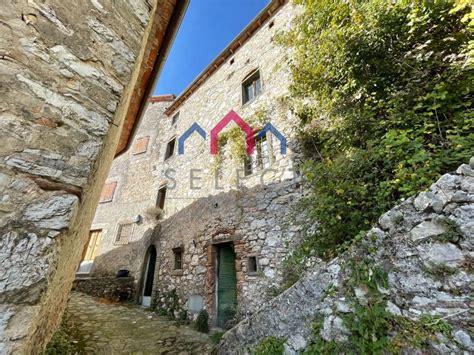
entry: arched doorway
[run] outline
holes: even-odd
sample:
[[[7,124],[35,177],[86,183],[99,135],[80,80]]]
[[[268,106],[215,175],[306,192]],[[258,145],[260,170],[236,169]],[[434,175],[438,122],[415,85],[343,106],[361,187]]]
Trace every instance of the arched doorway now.
[[[151,304],[151,302],[153,287],[154,276],[156,263],[157,253],[155,246],[151,245],[148,249],[145,258],[144,268],[143,269],[142,282],[141,305],[149,307]]]

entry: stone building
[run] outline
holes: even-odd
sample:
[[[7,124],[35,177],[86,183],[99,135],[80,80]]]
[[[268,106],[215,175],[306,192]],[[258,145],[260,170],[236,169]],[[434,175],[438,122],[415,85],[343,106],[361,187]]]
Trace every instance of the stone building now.
[[[0,6],[0,255],[0,353],[40,354],[61,318],[88,233],[100,193],[117,147],[122,150],[143,105],[149,95],[186,6],[187,1],[161,0],[111,1],[107,0],[75,1],[46,0],[12,1],[6,0]]]
[[[191,84],[179,97],[161,96],[149,99],[148,106],[130,141],[129,148],[115,159],[103,190],[91,230],[91,239],[78,272],[79,277],[111,277],[126,270],[134,280],[136,299],[144,305],[152,305],[178,316],[195,315],[203,308],[207,310],[214,324],[225,328],[238,318],[253,312],[271,298],[273,289],[282,283],[282,262],[289,250],[288,246],[299,238],[300,231],[292,222],[292,208],[301,196],[300,177],[298,173],[298,148],[294,141],[297,122],[285,104],[290,78],[288,62],[289,53],[275,42],[275,36],[289,27],[295,14],[295,6],[285,1],[275,0],[268,5]],[[237,138],[242,127],[246,130],[246,146]],[[253,150],[248,157],[242,149]],[[217,155],[211,154],[211,148],[219,150]]]

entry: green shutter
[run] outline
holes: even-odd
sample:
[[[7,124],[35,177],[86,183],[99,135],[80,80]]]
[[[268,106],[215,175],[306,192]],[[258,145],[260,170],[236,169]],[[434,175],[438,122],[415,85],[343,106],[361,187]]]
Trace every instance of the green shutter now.
[[[235,315],[237,303],[236,282],[235,259],[235,254],[232,245],[226,244],[218,248],[218,316],[217,322],[219,327],[225,328],[227,322],[232,319]]]

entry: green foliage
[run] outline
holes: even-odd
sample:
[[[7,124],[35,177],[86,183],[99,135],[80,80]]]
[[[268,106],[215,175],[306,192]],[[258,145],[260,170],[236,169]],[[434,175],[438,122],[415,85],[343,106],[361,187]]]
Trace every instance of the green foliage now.
[[[187,314],[186,310],[183,310],[179,302],[179,298],[177,294],[176,289],[170,289],[172,290],[163,292],[161,296],[156,294],[155,301],[159,299],[163,298],[163,301],[160,301],[160,304],[153,304],[152,310],[162,316],[167,316],[171,319],[175,319],[181,322],[185,322],[187,318]]]
[[[378,0],[350,1],[341,0],[329,1],[298,0],[304,7],[304,13],[293,30],[279,40],[294,49],[295,59],[292,66],[293,78],[291,93],[294,110],[301,119],[302,127],[300,138],[309,159],[304,170],[313,190],[304,201],[302,207],[311,221],[319,220],[319,231],[310,233],[303,247],[323,257],[330,258],[337,254],[337,247],[372,226],[380,214],[402,199],[428,187],[441,174],[455,169],[459,164],[468,160],[474,149],[474,119],[472,85],[474,81],[473,5],[465,1],[402,1]]]
[[[424,267],[424,271],[433,276],[437,278],[442,280],[449,276],[450,276],[454,275],[460,271],[457,267],[452,267],[448,265],[441,263],[434,263],[432,262],[425,266]]]
[[[304,352],[305,355],[312,355],[331,354],[335,354],[333,355],[344,353],[342,346],[334,341],[326,341],[318,337],[314,342],[312,342]]]
[[[209,331],[209,323],[208,325],[209,318],[208,314],[206,310],[201,310],[198,315],[194,323],[195,329],[200,332],[204,333],[208,333]]]
[[[462,233],[459,228],[459,227],[456,222],[446,217],[438,221],[443,224],[446,230],[445,232],[441,234],[434,237],[435,240],[443,242],[448,242],[455,243],[459,242],[460,239],[462,235]]]
[[[55,355],[72,354],[76,354],[76,348],[72,342],[70,337],[64,329],[61,326],[54,334],[47,347],[44,353],[46,355]]]
[[[223,332],[215,331],[217,332],[213,332],[210,336],[211,341],[215,344],[219,344],[221,339],[225,333]]]
[[[247,157],[246,148],[246,136],[239,126],[233,125],[219,134],[218,141],[219,150],[212,163],[211,169],[214,173],[219,171],[223,160],[222,150],[225,145],[229,144],[230,148],[229,149],[230,155],[235,162],[242,162]],[[257,131],[263,127],[267,121],[269,114],[269,109],[263,106],[258,108],[251,117],[245,118],[246,122],[252,127],[254,131]]]
[[[435,334],[440,333],[449,338],[453,326],[438,317],[426,314],[423,314],[417,322],[400,316],[392,318],[392,329],[396,334],[391,341],[389,345],[389,348],[392,353],[400,353],[401,349],[411,347],[421,349],[429,343],[429,341],[437,341]]]
[[[329,354],[338,354],[343,353],[343,345],[339,344],[334,341],[326,341],[320,337],[320,332],[323,325],[324,317],[320,316],[313,323],[313,331],[314,339],[305,350],[304,353],[306,355]]]
[[[45,350],[43,354],[46,355],[53,355],[76,354],[81,354],[85,353],[85,346],[83,338],[80,333],[78,329],[77,329],[67,313],[65,313],[62,320],[61,324],[53,335]]]
[[[244,132],[237,126],[233,126],[221,133],[218,139],[218,143],[219,147],[221,147],[230,142],[230,150],[231,156],[237,160],[242,160],[246,155],[246,137]]]
[[[363,354],[400,353],[415,349],[424,349],[432,341],[437,341],[436,333],[441,333],[449,338],[452,328],[450,324],[438,317],[427,314],[422,315],[418,320],[413,320],[400,316],[396,316],[387,311],[387,293],[382,291],[388,287],[388,275],[373,263],[372,259],[367,258],[360,260],[355,260],[347,264],[347,268],[350,272],[350,277],[344,281],[344,287],[346,299],[352,301],[351,312],[341,315],[348,333],[348,341],[344,343],[337,343],[333,341],[325,341],[320,335],[324,320],[324,316],[318,317],[313,324],[313,332],[314,340],[306,349],[305,354],[333,354],[348,353]],[[365,294],[363,300],[356,297],[354,289],[359,288],[363,290]]]
[[[349,286],[362,288],[367,293],[366,302],[362,304],[356,300],[354,303],[354,311],[344,316],[344,323],[350,333],[349,340],[352,348],[357,353],[366,354],[379,353],[386,348],[389,341],[388,335],[390,328],[390,321],[391,316],[386,310],[387,300],[385,295],[380,292],[380,289],[388,288],[388,275],[372,263],[371,259],[365,259],[349,264],[353,274],[347,283]]]
[[[286,340],[277,338],[272,336],[270,336],[261,340],[259,344],[253,349],[252,354],[255,355],[276,355],[283,354],[284,350],[284,344]]]

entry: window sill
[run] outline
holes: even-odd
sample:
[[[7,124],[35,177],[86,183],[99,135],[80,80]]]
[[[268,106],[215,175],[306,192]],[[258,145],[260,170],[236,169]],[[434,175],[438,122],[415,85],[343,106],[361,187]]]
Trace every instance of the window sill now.
[[[242,103],[242,107],[246,107],[250,105],[258,99],[260,95],[256,97],[255,97],[252,99],[248,101]]]
[[[143,151],[141,152],[135,152],[131,155],[133,156],[137,156],[144,155],[146,152],[147,154],[147,151]]]
[[[183,269],[174,269],[176,270],[172,270],[171,273],[172,276],[182,276],[183,274]]]
[[[99,204],[103,204],[113,202],[113,199],[109,200],[99,201]]]
[[[276,161],[274,158],[273,161],[268,167],[262,169],[256,170],[258,171],[253,172],[250,174],[242,177],[243,180],[249,179],[258,175],[258,174],[262,174],[264,172],[268,170],[276,170],[272,168],[275,164],[276,166]]]
[[[176,154],[173,154],[173,155],[163,160],[165,161],[162,162],[167,163],[171,161],[175,158]]]

